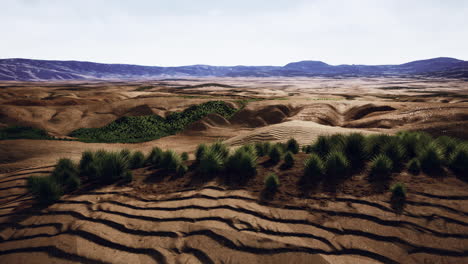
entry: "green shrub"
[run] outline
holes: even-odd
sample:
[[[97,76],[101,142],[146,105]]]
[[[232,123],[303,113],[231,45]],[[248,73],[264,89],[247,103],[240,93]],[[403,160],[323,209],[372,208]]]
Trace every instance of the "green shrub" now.
[[[280,182],[278,176],[275,174],[273,173],[271,174],[265,178],[264,185],[265,183],[265,190],[264,188],[265,193],[271,195],[275,193],[278,189],[280,185]]]
[[[160,168],[161,168],[170,172],[177,172],[177,170],[182,164],[182,160],[180,156],[175,152],[171,150],[168,150],[163,153],[160,164]]]
[[[274,164],[276,164],[281,160],[282,156],[282,151],[278,145],[274,145],[276,146],[273,146],[269,154],[270,161]]]
[[[467,180],[468,180],[468,145],[460,145],[455,149],[453,154],[450,157],[449,162],[449,166],[451,170],[455,173],[460,176],[462,176],[462,179]]]
[[[376,134],[378,135],[369,135],[366,139],[366,152],[368,153],[370,158],[372,158],[382,153],[382,148],[389,143],[392,139],[392,137],[388,135],[380,134]]]
[[[442,137],[438,137],[434,142],[440,147],[443,157],[450,159],[450,157],[452,154],[461,143],[459,140],[446,136],[440,136]]]
[[[418,156],[425,148],[428,143],[432,141],[432,137],[429,134],[421,132],[415,132],[401,131],[403,132],[398,132],[396,136],[397,137],[399,141],[405,149],[405,151],[409,159],[411,159]]]
[[[290,138],[286,143],[286,151],[289,151],[293,153],[293,154],[297,154],[299,151],[299,145],[297,141],[293,138]]]
[[[304,165],[304,173],[303,178],[305,183],[311,184],[321,180],[324,174],[325,170],[325,168],[323,160],[316,154],[312,154],[305,160]]]
[[[122,149],[119,153],[120,156],[127,161],[130,162],[131,156],[131,151],[127,149]]]
[[[325,171],[330,180],[334,180],[341,179],[345,178],[348,174],[350,169],[349,162],[345,155],[341,152],[337,151],[333,151],[328,154],[328,155],[325,162]]]
[[[126,171],[124,175],[123,180],[128,183],[132,181],[133,179],[133,175],[132,171],[128,170],[129,171]]]
[[[293,154],[289,151],[285,154],[284,160],[283,167],[287,169],[293,167],[294,165],[294,158]]]
[[[94,164],[94,153],[90,151],[85,151],[84,153],[83,151],[79,164],[79,169],[80,175],[85,176],[89,176],[91,177],[96,174],[96,168]]]
[[[207,145],[205,144],[199,144],[195,152],[195,156],[197,163],[201,160],[202,157],[208,149]]]
[[[214,175],[220,172],[224,169],[224,160],[221,156],[219,152],[216,151],[211,148],[209,148],[202,156],[199,162],[197,170],[198,174],[205,177],[207,176],[209,177]]]
[[[310,146],[310,151],[315,153],[323,157],[327,155],[331,151],[332,147],[332,145],[328,137],[326,136],[319,136],[315,142]]]
[[[186,165],[182,164],[176,169],[176,172],[177,176],[182,176],[186,174],[188,170],[188,167]]]
[[[393,169],[396,171],[400,169],[403,162],[406,156],[405,148],[402,145],[397,138],[391,138],[388,142],[381,146],[381,154],[383,154],[386,156],[392,161],[393,165]]]
[[[226,162],[226,171],[230,176],[228,178],[238,184],[244,183],[246,179],[256,174],[257,158],[255,148],[253,152],[247,148],[239,148],[230,156],[228,158]]]
[[[366,141],[365,137],[361,134],[357,133],[352,133],[346,137],[346,139],[344,143],[343,150],[345,154],[348,158],[350,162],[350,165],[353,170],[358,170],[362,168],[369,154],[366,151]]]
[[[187,152],[184,152],[181,154],[181,158],[183,161],[187,161],[189,158],[189,156]]]
[[[432,143],[427,146],[427,147],[418,157],[420,162],[422,171],[426,173],[427,174],[432,175],[441,174],[443,171],[444,160],[442,152],[440,148],[437,144]]]
[[[48,204],[52,203],[60,199],[61,195],[63,194],[63,190],[60,184],[56,182],[56,180],[52,177],[47,176],[43,177],[32,176],[27,179],[27,186],[30,192],[32,193],[33,197],[41,203]]]
[[[163,151],[162,149],[158,147],[154,147],[151,151],[146,159],[146,162],[148,165],[159,166],[160,163],[163,155]]]
[[[96,172],[96,177],[100,182],[108,184],[116,181],[123,178],[129,167],[128,164],[128,159],[123,155],[117,152],[97,152],[95,155],[95,161],[97,173]]]
[[[229,153],[229,149],[226,144],[225,144],[220,141],[213,143],[210,147],[211,150],[219,154],[219,155],[223,161],[228,157]]]
[[[390,179],[391,174],[393,170],[393,164],[392,160],[385,155],[384,154],[380,154],[378,155],[372,159],[370,166],[370,171],[369,175],[371,181],[386,181]]]
[[[237,149],[241,149],[239,150],[247,152],[256,158],[254,159],[257,159],[258,155],[258,154],[255,146],[251,144],[246,144],[248,145],[244,145]]]
[[[405,204],[406,200],[406,188],[404,184],[402,183],[396,183],[390,188],[391,196],[391,206],[396,210],[401,211],[403,208]]]
[[[328,139],[331,145],[331,151],[342,151],[345,143],[346,141],[346,136],[345,136],[342,134],[334,134],[330,136],[328,136]]]
[[[264,149],[264,144],[261,142],[256,142],[254,145],[258,156],[261,157],[265,156],[267,154]]]
[[[69,179],[74,177],[78,177],[79,172],[77,167],[73,162],[72,160],[66,158],[62,158],[61,160],[60,158],[54,169],[51,176],[52,176],[57,183],[61,185],[66,185]]]
[[[410,173],[414,175],[418,175],[419,174],[421,170],[421,166],[419,160],[416,158],[414,158],[410,160],[407,165],[407,168]]]
[[[135,151],[130,157],[129,162],[129,166],[131,169],[135,169],[143,167],[145,161],[145,157],[143,153],[140,151]]]

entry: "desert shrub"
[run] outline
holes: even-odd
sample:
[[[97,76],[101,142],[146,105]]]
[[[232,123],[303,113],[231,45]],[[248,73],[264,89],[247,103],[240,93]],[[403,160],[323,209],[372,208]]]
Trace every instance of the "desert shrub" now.
[[[123,159],[128,160],[126,161],[130,162],[131,156],[131,151],[127,149],[122,149],[119,153],[119,154],[122,158]]]
[[[389,158],[392,161],[394,170],[397,171],[400,169],[403,162],[406,156],[406,152],[404,147],[402,145],[397,138],[392,138],[382,146],[381,147],[381,154],[383,154]]]
[[[96,171],[96,168],[94,164],[94,153],[90,151],[85,151],[84,153],[83,151],[79,164],[79,169],[80,175],[85,176],[95,175]]]
[[[199,161],[200,161],[202,157],[208,149],[208,146],[205,144],[202,144],[198,145],[196,150],[195,153],[196,162],[199,163]]]
[[[456,148],[452,154],[449,159],[449,166],[451,170],[455,173],[460,176],[462,176],[462,179],[467,180],[468,180],[468,145],[461,145]]]
[[[182,164],[176,169],[176,172],[177,176],[182,176],[186,174],[188,170],[188,167],[186,165]]]
[[[342,134],[334,134],[330,136],[328,136],[328,139],[331,145],[331,151],[342,151],[343,149],[343,147],[346,141],[346,136]]]
[[[277,145],[276,145],[274,146],[273,146],[269,154],[270,161],[275,164],[276,164],[281,160],[282,156],[282,152],[281,148]]]
[[[420,162],[421,166],[421,170],[427,174],[432,175],[441,174],[443,171],[444,160],[442,152],[440,148],[437,144],[432,143],[427,146],[425,150],[424,149],[418,158]]]
[[[457,139],[446,136],[440,136],[442,137],[438,137],[434,142],[440,147],[443,157],[450,159],[450,157],[455,150],[456,150],[457,146],[461,144],[462,143],[458,140]]]
[[[182,160],[180,156],[175,152],[171,150],[168,150],[163,153],[160,164],[160,168],[161,168],[170,172],[176,172],[178,168],[182,165]]]
[[[382,153],[382,149],[386,144],[392,140],[392,136],[381,134],[377,134],[379,135],[369,135],[366,139],[366,151],[369,155],[370,159]]]
[[[378,155],[372,159],[370,166],[370,170],[369,175],[371,181],[388,181],[390,178],[391,174],[393,170],[393,164],[392,160],[385,155],[384,154],[380,154]]]
[[[78,189],[81,185],[81,180],[77,175],[72,177],[71,177],[67,179],[64,185],[64,188],[69,191],[72,191]]]
[[[220,172],[224,169],[224,160],[221,156],[219,152],[216,151],[211,148],[209,148],[202,156],[200,159],[197,170],[198,175],[205,177],[209,177],[214,175]]]
[[[286,143],[286,151],[289,151],[293,153],[293,154],[297,154],[299,151],[299,145],[297,141],[293,138],[290,138]]]
[[[175,134],[183,130],[190,124],[201,119],[207,115],[212,113],[216,113],[226,118],[230,118],[237,110],[229,105],[222,101],[212,101],[190,107],[181,112],[176,112],[172,113],[165,118],[156,115],[138,116],[124,116],[105,126],[100,128],[81,128],[72,132],[70,136],[75,137],[82,141],[91,142],[113,142],[132,143],[152,140]]]
[[[181,158],[183,161],[187,161],[189,158],[189,156],[187,152],[184,152],[181,154]]]
[[[220,141],[213,143],[210,147],[211,150],[215,152],[220,156],[223,161],[228,157],[229,153],[229,149],[226,144],[225,144]]]
[[[327,155],[331,151],[332,147],[332,144],[327,136],[319,136],[315,142],[310,146],[310,152],[313,152],[323,157]]]
[[[420,173],[421,167],[419,160],[416,158],[414,158],[410,160],[407,165],[407,168],[410,173],[414,175],[418,175]]]
[[[348,175],[349,171],[350,168],[348,159],[346,157],[342,152],[338,151],[333,151],[328,154],[326,159],[325,162],[325,171],[328,179],[331,180],[343,179],[344,178]]]
[[[354,133],[347,136],[343,146],[343,150],[346,156],[349,159],[352,170],[358,170],[362,168],[368,156],[366,149],[366,142],[365,138],[362,134]]]
[[[128,170],[129,171],[126,171],[123,177],[123,180],[128,183],[132,181],[133,179],[133,175],[132,171]]]
[[[323,176],[325,171],[325,168],[323,160],[316,154],[312,154],[305,160],[304,165],[304,172],[303,179],[305,183],[311,184],[322,179]]]
[[[244,183],[247,178],[252,176],[256,174],[257,158],[255,148],[253,152],[247,148],[239,148],[233,154],[229,156],[226,162],[226,171],[229,175],[230,181],[235,181],[235,183]]]
[[[130,156],[129,161],[129,166],[131,169],[135,169],[140,168],[144,165],[145,161],[145,157],[143,153],[140,151],[136,151]]]
[[[258,156],[258,155],[255,145],[249,144],[245,145],[244,145],[239,148],[240,149],[243,151],[247,152],[253,156],[255,157],[255,160]]]
[[[47,176],[42,177],[34,176],[30,176],[27,181],[27,186],[30,192],[32,193],[33,197],[41,203],[48,204],[56,201],[60,198],[63,193],[63,190],[61,186],[53,177]]]
[[[396,136],[404,148],[407,155],[410,159],[415,157],[424,150],[428,143],[432,141],[432,137],[429,134],[421,132],[415,132],[401,131],[403,132],[398,132]]]
[[[161,160],[163,155],[163,151],[162,149],[158,147],[154,147],[150,152],[147,158],[146,157],[146,162],[148,165],[159,166]]]
[[[402,210],[406,201],[406,188],[404,184],[402,183],[396,183],[390,188],[391,196],[391,205],[394,209],[399,211]]]
[[[260,157],[264,157],[263,156],[267,155],[267,152],[265,152],[264,145],[264,143],[260,142],[256,142],[254,145],[258,156]]]
[[[278,189],[280,185],[280,181],[277,175],[273,173],[266,177],[264,183],[265,185],[264,190],[267,195],[271,195],[275,193]]]
[[[96,175],[96,179],[103,183],[111,183],[123,178],[129,167],[128,160],[125,156],[117,152],[97,152],[95,155]]]
[[[293,167],[294,165],[294,157],[292,153],[292,152],[289,151],[285,154],[284,159],[283,168],[287,169]]]
[[[74,164],[72,160],[65,158],[63,158],[58,161],[51,175],[56,182],[61,185],[66,185],[69,181],[70,178],[77,178],[79,174],[78,167]]]
[[[263,144],[263,148],[264,156],[266,155],[270,155],[269,154],[273,146],[271,143],[272,142],[264,142]]]
[[[55,138],[49,136],[46,131],[36,128],[20,126],[10,126],[8,127],[0,128],[0,140],[13,139],[46,139],[51,140]]]

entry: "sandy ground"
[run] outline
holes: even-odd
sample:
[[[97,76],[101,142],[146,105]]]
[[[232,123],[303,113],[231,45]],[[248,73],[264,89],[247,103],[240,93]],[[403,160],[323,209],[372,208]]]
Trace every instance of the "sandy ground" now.
[[[66,196],[58,203],[47,208],[34,208],[24,183],[28,176],[49,174],[58,158],[67,157],[77,160],[84,150],[108,149],[115,150],[125,148],[147,152],[154,146],[192,153],[198,144],[222,139],[231,146],[260,141],[284,141],[293,136],[302,144],[308,144],[319,135],[337,133],[394,133],[401,130],[424,130],[436,135],[449,135],[468,139],[468,83],[456,80],[387,78],[345,79],[308,78],[227,78],[221,79],[169,80],[101,83],[97,82],[31,83],[4,82],[0,84],[0,125],[30,125],[44,129],[54,136],[63,137],[80,127],[100,127],[122,116],[156,114],[164,116],[173,111],[181,111],[189,106],[212,100],[232,101],[237,107],[239,99],[262,99],[250,102],[230,120],[223,120],[218,116],[208,116],[177,135],[137,144],[101,144],[64,141],[22,140],[0,141],[0,263],[302,263],[468,263],[468,185],[452,177],[444,179],[412,178],[404,174],[398,176],[399,180],[409,184],[409,203],[403,214],[395,214],[390,207],[388,194],[370,193],[367,185],[358,177],[337,194],[317,192],[306,196],[298,194],[295,183],[300,171],[282,172],[274,168],[264,168],[279,173],[286,183],[273,203],[263,203],[259,197],[262,179],[256,179],[246,188],[231,190],[214,181],[191,187],[185,179],[146,181],[158,173],[142,169],[133,185],[112,186]],[[211,84],[200,87],[192,85]]]

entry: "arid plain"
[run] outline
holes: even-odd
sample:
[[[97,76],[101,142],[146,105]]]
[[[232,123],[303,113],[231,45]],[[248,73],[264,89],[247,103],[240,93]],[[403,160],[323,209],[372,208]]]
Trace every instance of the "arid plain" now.
[[[154,81],[102,82],[4,82],[0,84],[0,126],[22,125],[43,129],[56,139],[73,139],[68,135],[77,129],[102,127],[124,116],[166,115],[209,101],[224,101],[238,110],[229,120],[214,113],[192,124],[179,133],[151,141],[136,143],[88,143],[71,140],[41,140],[21,139],[0,141],[0,263],[368,263],[468,263],[468,184],[449,173],[443,177],[432,177],[422,174],[415,176],[404,170],[394,175],[392,181],[405,183],[409,193],[403,212],[396,213],[391,207],[389,191],[376,190],[367,182],[365,170],[354,176],[332,193],[327,190],[301,191],[299,182],[306,153],[297,154],[295,166],[288,170],[266,164],[265,158],[259,158],[258,174],[242,186],[227,186],[217,181],[193,182],[191,172],[182,177],[170,177],[146,167],[134,170],[134,179],[131,183],[84,189],[66,195],[49,207],[37,207],[26,188],[27,177],[50,174],[59,158],[70,158],[78,162],[83,151],[100,149],[141,151],[146,154],[154,147],[189,153],[189,164],[194,158],[194,152],[198,144],[221,140],[233,149],[244,144],[267,141],[282,143],[293,137],[302,145],[310,144],[320,135],[359,132],[366,135],[379,133],[394,134],[400,131],[424,131],[436,137],[444,135],[468,140],[468,82],[454,79],[418,78],[259,78],[163,79]],[[269,200],[262,199],[263,176],[275,172],[282,182],[275,196]]]

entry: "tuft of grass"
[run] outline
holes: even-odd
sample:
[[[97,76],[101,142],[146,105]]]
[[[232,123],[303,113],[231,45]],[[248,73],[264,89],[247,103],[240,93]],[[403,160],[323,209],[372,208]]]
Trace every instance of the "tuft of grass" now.
[[[198,145],[196,150],[195,153],[196,162],[199,163],[204,154],[207,152],[208,148],[206,144],[202,144]]]
[[[285,154],[284,159],[283,168],[288,169],[294,166],[295,161],[292,152],[289,151]]]
[[[163,155],[163,151],[162,149],[158,147],[154,147],[151,151],[146,159],[146,162],[148,165],[159,166],[160,163]]]
[[[410,160],[407,165],[408,172],[412,173],[410,174],[416,175],[420,174],[421,169],[421,165],[418,159],[416,158],[414,158]]]
[[[466,181],[468,180],[468,145],[459,145],[454,151],[450,157],[449,160],[449,168],[456,174]]]
[[[78,167],[77,167],[72,160],[64,158],[58,160],[58,162],[55,167],[53,172],[52,172],[51,176],[55,182],[60,185],[69,190],[74,190],[79,187],[80,183]]]
[[[326,159],[325,162],[325,171],[328,178],[333,181],[334,180],[344,179],[348,174],[350,169],[349,161],[343,153],[339,151],[333,151],[328,154]]]
[[[269,155],[270,161],[274,164],[276,164],[281,160],[282,156],[282,152],[281,148],[277,145],[274,145],[270,151]]]
[[[343,150],[345,154],[349,159],[352,170],[357,171],[362,170],[364,163],[368,157],[368,154],[366,150],[366,139],[362,134],[358,133],[352,133],[346,137],[345,141],[343,145]]]
[[[181,154],[181,158],[183,161],[187,161],[189,158],[189,156],[187,152],[184,152]]]
[[[393,163],[391,159],[384,154],[380,154],[378,155],[372,159],[370,166],[370,171],[369,176],[371,181],[382,181],[384,182],[389,180],[392,172],[393,170]]]
[[[440,147],[442,154],[442,155],[448,159],[450,159],[450,157],[452,154],[457,148],[461,143],[459,140],[446,136],[440,136],[442,137],[438,137],[434,142],[436,144]]]
[[[186,165],[182,164],[176,169],[176,172],[177,176],[181,176],[185,175],[188,171],[188,167]]]
[[[84,153],[83,151],[79,164],[79,171],[81,176],[86,176],[91,177],[96,174],[96,168],[94,165],[94,153],[91,151],[85,151]]]
[[[395,210],[400,211],[403,209],[406,201],[407,193],[405,185],[402,183],[396,183],[390,188],[391,196],[391,205]]]
[[[304,173],[303,178],[304,182],[308,184],[312,184],[316,182],[321,180],[325,172],[325,166],[323,160],[316,154],[312,154],[305,160],[304,165]]]
[[[142,168],[145,162],[145,158],[144,154],[140,151],[136,151],[130,156],[129,161],[129,168],[132,169]]]
[[[397,138],[392,138],[382,146],[381,147],[381,154],[385,155],[392,161],[394,170],[397,171],[401,168],[403,162],[406,157],[406,153],[405,149],[402,145]]]
[[[200,176],[205,177],[210,177],[221,172],[224,168],[224,160],[220,153],[216,151],[211,148],[209,148],[204,153],[200,159],[198,165],[197,171]]]
[[[273,173],[266,177],[264,182],[265,186],[264,192],[268,195],[272,195],[277,192],[278,189],[280,185],[280,181],[277,175]]]
[[[293,153],[293,154],[297,154],[299,151],[299,145],[297,141],[293,138],[290,138],[286,143],[286,151],[289,151]]]
[[[396,134],[396,137],[405,149],[408,158],[411,159],[418,156],[425,148],[427,144],[433,140],[431,136],[429,134],[421,132],[415,132],[401,131]]]
[[[42,177],[38,176],[30,176],[27,181],[27,186],[29,190],[32,194],[35,199],[41,203],[45,204],[49,204],[54,202],[60,199],[61,195],[63,194],[63,190],[61,186],[53,177],[47,176]]]
[[[376,135],[369,135],[366,139],[366,152],[368,153],[370,158],[372,158],[382,153],[382,148],[389,143],[392,139],[392,137],[388,135],[383,134],[380,134]]]
[[[229,154],[229,150],[228,146],[224,143],[220,141],[216,141],[218,142],[213,143],[210,147],[211,150],[215,152],[220,156],[223,161],[227,158]]]
[[[443,172],[444,158],[442,152],[442,151],[438,145],[434,143],[430,143],[424,151],[420,154],[418,158],[420,162],[422,171],[429,175],[439,175]]]
[[[171,150],[167,150],[163,153],[159,167],[163,169],[168,171],[169,172],[177,172],[177,170],[182,164],[182,160],[180,156],[175,152]]]
[[[105,184],[109,184],[121,179],[124,177],[129,168],[127,156],[123,155],[118,152],[112,152],[98,151],[95,155],[96,179]]]
[[[233,155],[229,156],[226,162],[226,171],[229,175],[229,180],[233,183],[241,184],[245,182],[248,178],[256,174],[257,158],[255,148],[252,147],[248,148],[239,148],[235,151]]]
[[[323,157],[327,155],[332,149],[332,144],[328,137],[326,136],[319,136],[315,142],[311,145],[308,153],[313,152]]]

